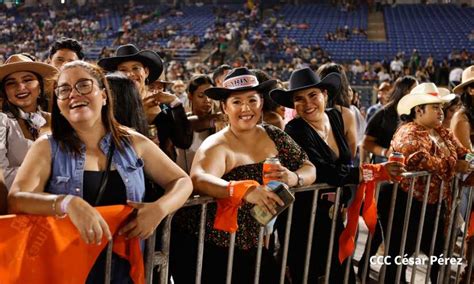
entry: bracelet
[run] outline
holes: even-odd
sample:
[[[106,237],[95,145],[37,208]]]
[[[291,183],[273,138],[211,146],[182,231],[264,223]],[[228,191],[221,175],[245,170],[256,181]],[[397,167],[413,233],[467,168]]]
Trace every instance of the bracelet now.
[[[57,217],[55,218],[63,218],[67,215],[65,214],[59,215],[56,210],[56,206],[58,198],[62,196],[58,195],[56,195],[54,199],[53,200],[52,207],[52,211],[53,211],[55,216]]]
[[[74,195],[67,195],[61,202],[60,207],[61,213],[65,215],[67,212],[68,206],[71,200],[73,199]]]

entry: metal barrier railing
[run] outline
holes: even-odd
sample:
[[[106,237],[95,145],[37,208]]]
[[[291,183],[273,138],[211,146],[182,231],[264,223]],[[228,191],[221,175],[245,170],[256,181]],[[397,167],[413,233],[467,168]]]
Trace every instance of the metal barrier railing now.
[[[426,172],[403,173],[405,179],[411,179],[410,186],[408,190],[403,224],[393,224],[395,212],[397,195],[399,184],[395,182],[391,198],[389,214],[384,243],[385,247],[384,259],[386,259],[392,241],[391,238],[393,227],[403,225],[399,256],[403,256],[405,248],[409,226],[410,214],[413,202],[413,196],[415,181],[420,178],[425,178],[426,182],[417,231],[414,256],[416,259],[419,255],[428,201],[428,195],[431,178],[430,174]],[[161,238],[162,246],[161,251],[154,251],[156,235],[155,234],[146,241],[145,264],[146,282],[151,283],[153,279],[153,268],[159,265],[160,283],[166,283],[170,280],[168,274],[171,225],[172,215],[166,218]],[[319,190],[335,188],[326,184],[316,184],[309,186],[292,189],[298,199],[298,192],[313,191],[313,196],[310,220],[308,226],[308,241],[306,245],[306,252],[302,280],[307,284],[310,271],[310,260],[313,243],[312,242],[314,231],[318,201]],[[195,282],[201,283],[203,263],[206,214],[208,204],[216,201],[210,197],[193,197],[187,201],[184,207],[199,205],[201,209],[197,251]],[[336,222],[341,206],[341,188],[336,188],[336,195],[334,202],[334,209],[332,213],[332,219],[325,272],[324,283],[329,283],[334,245],[338,240],[336,236]],[[279,232],[284,234],[284,240],[280,247],[281,263],[279,282],[284,284],[286,270],[294,205],[293,203],[288,209],[285,232]],[[438,226],[441,220],[442,192],[440,189],[439,200],[436,206],[436,212],[432,238],[428,255],[433,255],[438,231],[445,229]],[[259,284],[262,252],[264,240],[264,227],[261,225],[259,233],[254,282]],[[457,179],[452,184],[453,201],[451,205],[451,210],[448,220],[448,228],[454,228],[454,217],[458,210],[457,201],[460,191]],[[233,261],[236,233],[230,235],[230,241],[227,268],[226,283],[232,283]],[[458,238],[457,234],[450,229],[443,245],[443,256],[449,258],[454,256],[453,244]],[[452,275],[450,264],[441,267],[438,279],[438,283],[449,283]],[[344,283],[349,283],[352,256],[346,264],[344,275]],[[379,273],[379,283],[384,283],[387,265],[383,264]],[[362,283],[366,283],[366,277],[370,267],[367,256],[362,278]],[[429,260],[425,275],[425,283],[429,282],[432,267]],[[399,283],[402,276],[402,266],[397,266],[395,283]],[[415,282],[417,271],[416,261],[412,266],[411,283]],[[454,283],[459,283],[460,271],[461,267],[459,265],[454,272]],[[470,212],[473,195],[470,189],[468,212]],[[368,246],[367,253],[370,249],[372,236],[367,238]],[[468,269],[467,280],[472,272],[472,263]],[[462,256],[466,247],[462,243],[460,256]],[[376,188],[376,199],[379,195],[380,187]],[[462,239],[466,238],[467,229],[465,229]],[[465,220],[467,225],[469,220]]]

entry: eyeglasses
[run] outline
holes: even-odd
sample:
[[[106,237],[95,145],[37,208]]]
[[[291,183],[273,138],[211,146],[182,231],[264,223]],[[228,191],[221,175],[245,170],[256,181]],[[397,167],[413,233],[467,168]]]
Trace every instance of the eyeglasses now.
[[[56,88],[55,91],[56,97],[60,100],[65,100],[69,98],[73,88],[81,95],[86,95],[91,93],[93,89],[94,81],[91,79],[83,79],[83,80],[76,82],[76,84],[72,87],[69,85],[63,85]]]

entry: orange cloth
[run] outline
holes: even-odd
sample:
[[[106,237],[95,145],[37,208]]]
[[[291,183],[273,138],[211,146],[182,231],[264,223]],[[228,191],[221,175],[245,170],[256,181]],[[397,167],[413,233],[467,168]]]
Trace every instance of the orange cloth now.
[[[253,180],[243,180],[239,181],[231,181],[228,185],[227,189],[229,193],[229,198],[222,198],[217,200],[217,209],[216,216],[214,222],[214,229],[225,231],[231,233],[237,232],[238,226],[237,218],[238,216],[238,209],[242,202],[242,200],[248,189],[252,186],[257,186],[260,184]]]
[[[348,208],[348,215],[347,224],[339,239],[339,250],[338,254],[341,264],[345,259],[353,254],[355,247],[355,235],[357,231],[360,210],[363,200],[364,202],[364,206],[362,214],[364,220],[371,234],[375,233],[375,228],[377,221],[377,209],[375,199],[375,190],[377,182],[389,180],[389,176],[383,165],[379,164],[362,164],[363,180],[359,185],[354,199],[352,203]]]
[[[89,245],[82,241],[76,228],[68,217],[63,219],[58,219],[53,216],[23,215],[10,215],[0,217],[0,283],[33,283],[37,284],[62,283],[84,283],[98,256],[108,243],[104,240],[100,245]],[[145,283],[143,260],[138,239],[127,240],[122,236],[115,236],[114,241],[113,251],[130,262],[131,266],[130,277],[137,283]],[[96,208],[108,223],[111,233],[115,234],[132,211],[131,207],[120,205]]]
[[[468,229],[467,238],[474,237],[474,212],[471,212],[470,220],[469,224],[470,222]]]

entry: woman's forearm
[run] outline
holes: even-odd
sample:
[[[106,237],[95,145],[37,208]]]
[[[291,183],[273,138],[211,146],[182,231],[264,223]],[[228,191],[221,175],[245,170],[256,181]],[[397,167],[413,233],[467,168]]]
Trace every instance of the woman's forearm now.
[[[64,196],[45,193],[18,192],[8,194],[8,209],[9,213],[22,213],[42,215],[61,215],[62,213],[60,208],[60,204]]]
[[[227,189],[229,182],[217,177],[210,174],[205,173],[201,173],[192,176],[194,188],[199,194],[208,195],[217,198],[225,198],[229,197]]]
[[[187,177],[181,177],[172,183],[166,191],[164,195],[156,201],[161,204],[162,208],[165,208],[167,212],[166,213],[167,215],[181,208],[188,199],[192,192],[192,188],[193,188],[191,180]]]

